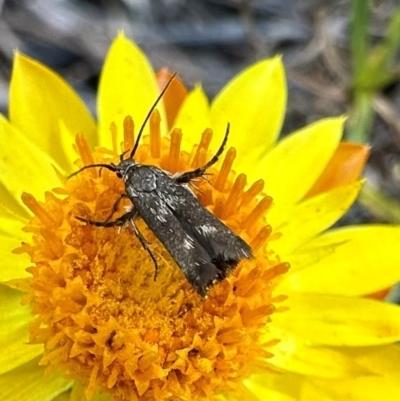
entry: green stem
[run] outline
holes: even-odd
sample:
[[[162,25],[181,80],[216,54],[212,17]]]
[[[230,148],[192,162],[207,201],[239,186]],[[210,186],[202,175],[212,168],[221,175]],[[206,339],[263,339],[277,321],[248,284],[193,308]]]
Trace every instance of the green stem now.
[[[373,121],[374,114],[372,109],[373,95],[368,92],[359,91],[354,93],[354,95],[351,114],[347,124],[346,139],[353,142],[366,143],[369,141],[369,138]]]
[[[360,194],[359,198],[359,202],[368,209],[376,216],[390,223],[394,223],[396,224],[400,223],[400,202],[390,198],[383,194],[378,190],[367,184],[365,184]]]
[[[370,13],[369,7],[370,5],[370,0],[351,0],[351,50],[354,82],[357,82],[365,67],[368,54],[369,45],[368,36],[368,29]]]

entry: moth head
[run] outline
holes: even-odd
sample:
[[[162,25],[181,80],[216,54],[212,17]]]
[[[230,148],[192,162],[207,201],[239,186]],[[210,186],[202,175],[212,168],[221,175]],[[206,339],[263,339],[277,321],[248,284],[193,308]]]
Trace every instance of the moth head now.
[[[133,159],[127,159],[123,160],[118,164],[111,163],[110,165],[116,174],[118,178],[125,178],[129,169],[133,166],[137,164]]]

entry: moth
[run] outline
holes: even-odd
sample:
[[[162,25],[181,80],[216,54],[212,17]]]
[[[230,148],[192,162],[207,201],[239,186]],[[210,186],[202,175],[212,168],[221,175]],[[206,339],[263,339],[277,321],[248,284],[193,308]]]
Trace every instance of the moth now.
[[[124,226],[130,223],[134,233],[154,263],[156,279],[158,268],[157,261],[147,241],[138,228],[135,221],[141,218],[167,250],[197,293],[204,297],[212,285],[226,278],[242,259],[252,259],[252,251],[250,246],[201,204],[188,186],[192,181],[204,177],[208,169],[217,162],[223,152],[229,136],[229,125],[228,123],[223,141],[215,155],[203,166],[190,171],[172,175],[156,166],[137,163],[134,159],[145,125],[175,76],[173,75],[156,100],[146,116],[128,158],[123,158],[127,152],[121,153],[119,164],[95,164],[87,165],[70,175],[69,178],[87,169],[98,167],[105,168],[115,173],[125,183],[125,190],[116,201],[108,218],[104,221],[96,221],[77,216],[76,218],[85,223],[100,227]],[[126,213],[114,220],[110,221],[123,198],[128,198],[132,205]]]

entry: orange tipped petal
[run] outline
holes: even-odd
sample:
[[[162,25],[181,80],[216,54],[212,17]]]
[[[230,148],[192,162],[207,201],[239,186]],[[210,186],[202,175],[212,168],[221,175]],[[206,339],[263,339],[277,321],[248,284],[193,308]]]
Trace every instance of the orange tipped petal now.
[[[388,295],[391,290],[391,287],[384,289],[367,295],[367,299],[368,298],[379,300],[384,300],[387,295]]]
[[[336,187],[352,183],[359,177],[364,167],[370,152],[370,146],[356,143],[342,142],[339,145],[336,151],[323,172],[312,188],[311,188],[305,198],[309,198],[318,194],[331,190]]]
[[[185,86],[181,80],[176,76],[164,95],[164,105],[166,113],[167,119],[168,128],[171,128],[179,110],[187,94],[187,90]],[[160,90],[164,88],[169,80],[174,73],[166,68],[162,68],[156,75],[156,76]]]

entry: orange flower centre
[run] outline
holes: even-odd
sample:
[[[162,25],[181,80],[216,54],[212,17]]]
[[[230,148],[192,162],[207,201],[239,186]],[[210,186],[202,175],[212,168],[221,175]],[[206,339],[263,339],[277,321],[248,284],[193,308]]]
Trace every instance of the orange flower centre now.
[[[137,226],[148,241],[159,266],[158,276],[154,281],[154,264],[130,228],[104,228],[82,223],[75,218],[81,216],[102,222],[108,217],[117,198],[124,190],[123,182],[108,170],[89,169],[65,182],[65,187],[47,193],[43,205],[27,194],[23,194],[23,201],[35,215],[25,229],[33,233],[32,245],[24,244],[19,250],[30,254],[33,266],[29,268],[32,278],[29,296],[36,319],[31,328],[31,341],[44,343],[45,351],[42,363],[64,370],[71,378],[85,382],[87,398],[97,389],[110,393],[115,400],[190,400],[238,390],[243,379],[249,376],[254,368],[267,370],[272,340],[265,343],[265,327],[274,311],[272,290],[288,266],[266,252],[271,229],[266,223],[265,217],[272,199],[262,194],[263,184],[261,180],[246,188],[245,174],[236,175],[231,167],[237,152],[231,147],[217,168],[211,168],[206,180],[199,180],[193,189],[200,202],[247,242],[253,249],[255,259],[242,261],[229,277],[211,288],[206,298],[200,297],[187,281],[175,262],[143,221],[137,220]],[[180,150],[181,132],[174,129],[169,139],[160,137],[158,113],[154,113],[150,122],[150,135],[145,137],[135,156],[137,163],[155,165],[171,172],[186,171],[204,164],[209,158],[208,148],[212,134],[211,129],[204,132],[200,143],[190,154]],[[99,148],[92,154],[83,135],[77,135],[76,148],[80,155],[79,166],[95,163],[118,163],[117,129],[112,125],[113,151]],[[134,140],[132,119],[127,118],[124,123],[123,150],[132,148]],[[130,204],[129,200],[122,202],[113,219],[121,215]]]

